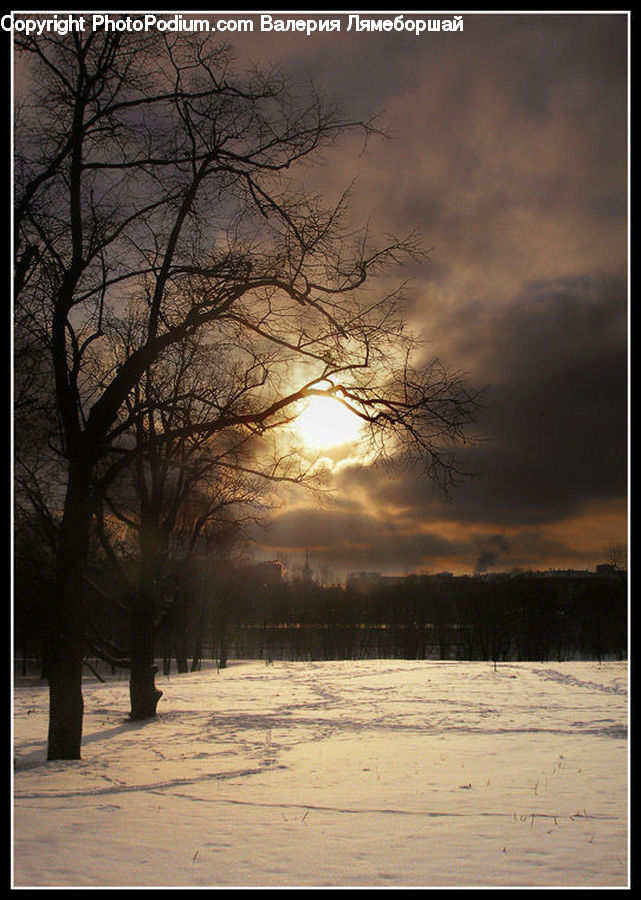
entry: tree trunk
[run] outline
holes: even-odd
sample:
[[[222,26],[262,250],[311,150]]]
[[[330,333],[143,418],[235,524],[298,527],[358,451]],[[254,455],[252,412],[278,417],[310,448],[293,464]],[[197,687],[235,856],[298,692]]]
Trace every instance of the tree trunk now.
[[[223,624],[220,635],[219,644],[219,668],[222,669],[227,667],[228,658],[227,645],[227,633],[226,626]]]
[[[89,482],[87,466],[70,464],[65,504],[61,525],[56,576],[49,626],[47,656],[47,676],[49,680],[49,715],[48,760],[80,759],[83,717],[82,672],[84,653],[84,635],[83,570],[87,557],[90,517]]]
[[[132,665],[130,677],[130,699],[131,703],[130,718],[135,721],[156,717],[157,712],[157,704],[163,692],[155,687],[155,674],[158,668],[154,665],[140,665]]]
[[[202,628],[202,621],[200,624],[198,633],[195,639],[195,643],[193,651],[191,670],[193,672],[199,671],[201,667],[201,663],[203,651]]]
[[[63,653],[52,663],[49,676],[50,688],[48,747],[48,760],[73,760],[81,758],[81,749],[83,714],[84,707],[81,687],[82,675],[82,658],[78,659],[75,649],[69,644],[69,653]]]
[[[155,674],[157,670],[155,663],[155,626],[153,614],[153,605],[147,596],[142,595],[132,613],[132,662],[130,674],[130,700],[131,704],[130,717],[133,721],[155,717],[157,704],[163,693],[155,686]]]

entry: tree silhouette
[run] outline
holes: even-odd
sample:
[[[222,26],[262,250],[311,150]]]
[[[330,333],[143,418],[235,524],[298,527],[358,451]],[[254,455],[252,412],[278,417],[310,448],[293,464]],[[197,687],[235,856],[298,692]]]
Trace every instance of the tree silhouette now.
[[[127,607],[131,637],[129,647],[116,650],[111,641],[106,643],[88,622],[93,648],[102,657],[130,669],[131,718],[138,720],[154,716],[160,694],[155,685],[156,632],[170,614],[175,623],[181,616],[176,608],[189,606],[187,574],[193,554],[230,546],[230,541],[250,520],[254,522],[262,488],[257,475],[243,471],[251,445],[251,438],[234,428],[214,436],[185,434],[182,425],[196,422],[199,392],[212,390],[209,346],[202,348],[196,335],[176,346],[146,371],[126,401],[127,416],[135,423],[135,454],[132,464],[123,469],[117,462],[101,475],[101,505],[96,516],[97,529],[108,569],[120,584],[121,604]],[[124,323],[117,356],[126,358],[132,351],[132,319]],[[157,436],[176,431],[181,435],[157,441]]]
[[[139,458],[137,433],[149,407],[129,403],[150,367],[197,334],[211,345],[212,385],[226,385],[225,391],[201,389],[194,398],[200,410],[190,421],[158,425],[145,447],[146,454],[169,441],[209,437],[234,429],[259,436],[293,419],[301,399],[318,394],[334,396],[366,422],[378,454],[420,458],[430,476],[447,490],[458,474],[451,452],[476,413],[477,398],[458,373],[450,373],[438,362],[413,366],[413,340],[405,335],[401,289],[375,294],[372,277],[421,254],[414,235],[375,245],[366,229],[354,231],[348,219],[348,191],[329,206],[305,187],[307,166],[348,131],[376,132],[373,122],[350,122],[314,89],[302,96],[278,71],[235,74],[229,49],[203,37],[97,32],[15,37],[18,89],[15,139],[14,252],[16,328],[48,354],[56,400],[51,415],[58,437],[53,450],[65,463],[49,644],[49,759],[80,758],[83,711],[81,672],[86,631],[83,591],[91,521],[113,479]],[[138,338],[124,358],[115,361],[111,343],[133,303],[137,308]]]

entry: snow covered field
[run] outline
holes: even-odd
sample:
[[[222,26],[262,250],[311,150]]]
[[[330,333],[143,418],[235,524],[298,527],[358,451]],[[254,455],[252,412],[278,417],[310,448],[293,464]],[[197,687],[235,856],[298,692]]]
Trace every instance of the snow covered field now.
[[[626,662],[504,663],[427,661],[371,660],[339,662],[231,662],[229,668],[157,679],[164,692],[156,721],[129,723],[127,681],[86,681],[83,761],[46,763],[47,688],[39,682],[15,678],[14,885],[19,886],[552,886],[626,886],[628,882],[628,829],[627,666]]]

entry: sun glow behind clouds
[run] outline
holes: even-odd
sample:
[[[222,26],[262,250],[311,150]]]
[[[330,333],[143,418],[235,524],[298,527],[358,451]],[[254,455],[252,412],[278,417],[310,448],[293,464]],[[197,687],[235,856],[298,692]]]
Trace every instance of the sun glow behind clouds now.
[[[362,420],[337,400],[329,397],[312,397],[307,400],[304,409],[296,419],[293,426],[302,439],[305,445],[311,450],[318,451],[327,450],[342,445],[358,442],[363,434],[363,425]]]

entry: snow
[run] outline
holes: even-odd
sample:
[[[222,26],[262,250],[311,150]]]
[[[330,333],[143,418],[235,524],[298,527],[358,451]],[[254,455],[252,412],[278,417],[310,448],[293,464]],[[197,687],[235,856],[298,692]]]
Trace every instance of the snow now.
[[[628,829],[627,664],[623,662],[501,663],[444,661],[365,660],[314,662],[231,661],[228,668],[157,678],[163,694],[155,721],[129,723],[127,681],[86,679],[83,760],[71,762],[46,762],[47,687],[35,679],[15,677],[14,741],[13,886],[122,887],[343,887],[628,886]]]

